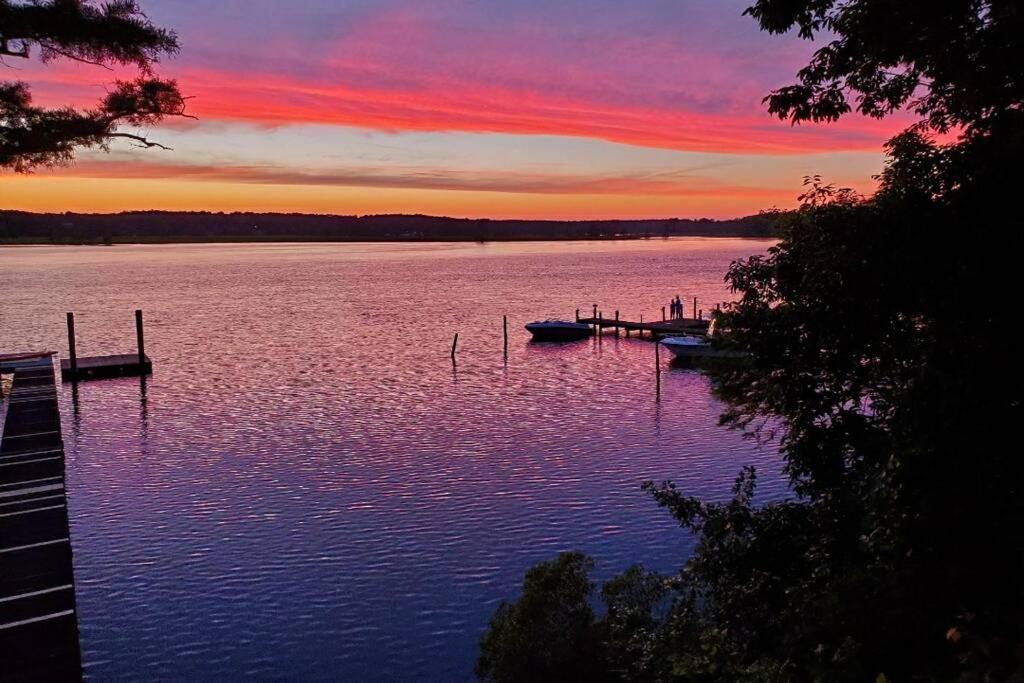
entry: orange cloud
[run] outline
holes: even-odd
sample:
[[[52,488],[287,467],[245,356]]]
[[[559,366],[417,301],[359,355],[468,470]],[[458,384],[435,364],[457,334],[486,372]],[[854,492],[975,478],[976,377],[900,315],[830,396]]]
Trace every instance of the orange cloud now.
[[[444,190],[530,194],[560,194],[569,195],[594,194],[741,197],[769,200],[789,193],[787,188],[760,186],[739,186],[684,172],[669,172],[638,174],[575,174],[498,170],[492,172],[393,166],[382,168],[356,167],[313,171],[292,168],[244,165],[220,166],[193,164],[109,161],[82,161],[70,167],[55,169],[52,174],[67,177],[121,179],[168,179],[223,183],[388,188],[418,190]]]

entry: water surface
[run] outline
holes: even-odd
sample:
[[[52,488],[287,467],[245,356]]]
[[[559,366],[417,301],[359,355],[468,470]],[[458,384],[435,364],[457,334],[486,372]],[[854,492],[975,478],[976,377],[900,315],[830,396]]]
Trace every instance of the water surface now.
[[[525,568],[562,550],[579,549],[594,555],[602,579],[638,561],[665,572],[680,567],[693,541],[638,488],[643,479],[673,479],[688,492],[721,499],[742,465],[759,464],[768,493],[781,491],[776,452],[716,425],[720,409],[700,372],[663,366],[661,401],[655,400],[654,347],[647,341],[609,337],[564,345],[532,345],[522,324],[551,315],[566,317],[597,302],[606,316],[660,318],[660,306],[676,293],[706,309],[730,297],[721,279],[731,260],[766,250],[768,241],[689,238],[632,242],[485,244],[298,244],[0,248],[0,352],[53,347],[66,354],[64,311],[76,311],[80,356],[134,350],[133,309],[145,310],[147,351],[156,366],[152,377],[93,382],[61,388],[73,546],[84,658],[90,679],[221,680],[247,675],[268,680],[470,680],[477,639],[498,601],[514,596]],[[510,317],[508,362],[502,356],[501,315]],[[448,358],[453,333],[459,332],[458,363]]]

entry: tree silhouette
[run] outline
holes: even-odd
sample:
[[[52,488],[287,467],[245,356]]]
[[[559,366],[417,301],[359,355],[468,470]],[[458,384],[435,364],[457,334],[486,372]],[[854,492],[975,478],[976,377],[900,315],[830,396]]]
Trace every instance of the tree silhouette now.
[[[115,80],[107,95],[94,107],[85,109],[69,107],[47,108],[34,106],[28,84],[21,82],[0,82],[0,166],[24,173],[38,167],[70,163],[77,149],[95,147],[106,149],[112,140],[123,139],[142,147],[166,147],[139,134],[119,131],[121,125],[141,126],[153,124],[169,116],[186,116],[185,101],[175,81],[156,78],[152,69],[161,56],[174,54],[180,49],[174,32],[154,26],[132,0],[111,0],[100,5],[84,0],[0,0],[0,58],[31,59],[36,53],[43,62],[65,59],[108,68],[113,65],[134,66],[140,75],[130,80]]]
[[[901,2],[892,0],[761,0],[748,10],[766,31],[827,39],[793,84],[766,97],[770,112],[796,123],[834,120],[853,110],[877,118],[908,106],[921,120],[889,141],[877,192],[868,198],[808,177],[799,210],[776,216],[783,238],[766,254],[733,263],[726,278],[739,299],[719,320],[727,343],[751,354],[743,364],[709,368],[719,396],[726,400],[725,423],[766,436],[776,435],[792,490],[789,499],[757,503],[753,469],[741,471],[730,502],[708,504],[667,483],[645,487],[698,541],[679,574],[663,579],[669,605],[653,606],[623,632],[613,628],[614,610],[592,623],[583,641],[623,679],[665,681],[1024,681],[1024,461],[1018,449],[1024,413],[1024,363],[1015,332],[1020,313],[1018,256],[1024,249],[1018,199],[1024,176],[1024,5],[1008,1]],[[482,654],[500,665],[524,625],[512,604],[494,615]],[[615,581],[640,595],[652,579],[628,572]],[[531,604],[547,604],[539,586],[532,586]],[[481,671],[497,681],[510,669]]]

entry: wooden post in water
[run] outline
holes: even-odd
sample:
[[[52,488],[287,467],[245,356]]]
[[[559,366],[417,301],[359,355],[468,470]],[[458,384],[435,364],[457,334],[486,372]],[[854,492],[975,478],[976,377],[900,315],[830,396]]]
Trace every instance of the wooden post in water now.
[[[660,397],[660,376],[661,372],[660,355],[660,342],[655,338],[655,353],[656,375],[656,392],[659,399]]]
[[[618,310],[616,310],[615,313],[615,332],[617,338],[619,335],[619,321],[620,315]]]
[[[638,327],[638,334],[639,338],[643,339],[643,330],[641,326],[639,329]],[[640,323],[642,326],[643,322],[643,314],[640,314]]]
[[[452,344],[451,351],[451,359],[454,364],[456,357],[456,351],[459,333],[455,333]]]
[[[144,345],[143,315],[141,310],[137,309],[135,312],[135,317],[137,337],[138,362],[140,367],[144,367],[146,359]]]
[[[504,353],[507,357],[508,345],[508,336],[507,315],[503,315],[503,347]]]
[[[699,309],[698,314],[698,320],[703,320],[703,309]]]
[[[597,303],[593,304],[593,313],[592,318],[597,318],[598,313],[597,312]]]
[[[597,327],[598,341],[601,342],[603,334],[603,312],[598,311],[598,322]]]
[[[662,306],[661,310],[662,314],[662,320],[663,322],[666,321],[666,307]]]
[[[575,311],[575,320],[578,324],[579,320],[579,311],[578,307]]]
[[[77,382],[77,359],[75,333],[74,316],[73,312],[67,312],[67,324],[70,365],[72,380]]]
[[[696,319],[697,317],[697,297],[693,297],[693,318]]]

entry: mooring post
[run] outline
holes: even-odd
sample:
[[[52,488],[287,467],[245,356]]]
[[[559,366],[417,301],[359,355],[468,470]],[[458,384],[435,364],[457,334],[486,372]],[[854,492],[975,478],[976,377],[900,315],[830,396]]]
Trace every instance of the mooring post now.
[[[578,324],[580,318],[579,317],[579,308],[575,309],[575,320]]]
[[[595,318],[597,317],[597,303],[593,304],[593,313],[592,317]]]
[[[618,310],[616,310],[615,313],[615,332],[617,338],[619,335],[619,319],[620,315]]]
[[[666,307],[662,306],[661,310],[662,314],[662,322],[666,321]]]
[[[655,353],[656,375],[656,390],[659,397],[660,397],[660,375],[661,371],[660,356],[660,342],[655,338]]]
[[[71,375],[73,381],[77,381],[77,359],[75,333],[74,316],[73,312],[67,312],[67,328],[68,334],[69,356]]]
[[[451,351],[451,359],[454,364],[456,357],[456,350],[459,333],[455,333],[452,344]]]
[[[145,364],[146,360],[144,344],[143,317],[142,310],[137,309],[135,312],[135,318],[137,337],[138,361],[141,369]]]
[[[507,355],[508,347],[508,336],[507,315],[503,315],[503,347],[505,355]]]
[[[642,339],[643,337],[643,327],[642,329],[643,321],[643,314],[640,314],[640,323],[641,327],[638,328],[638,337]]]

